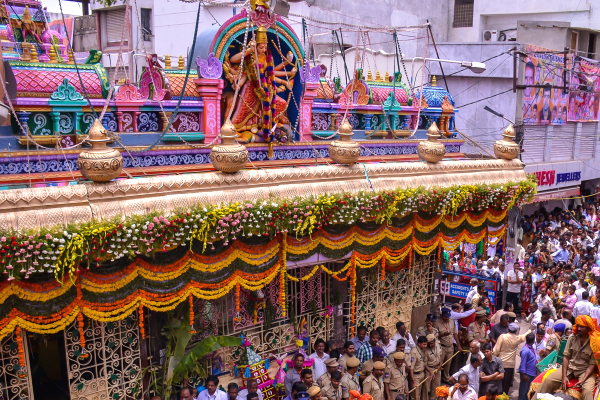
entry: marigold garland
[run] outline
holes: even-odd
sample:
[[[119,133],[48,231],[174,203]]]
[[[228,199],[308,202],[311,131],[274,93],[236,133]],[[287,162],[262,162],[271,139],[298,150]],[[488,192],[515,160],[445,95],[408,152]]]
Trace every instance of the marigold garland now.
[[[195,319],[194,312],[193,304],[194,298],[193,296],[190,292],[189,297],[189,322],[190,328],[189,333],[193,334],[197,333],[194,328],[194,317]]]
[[[286,283],[285,278],[287,274],[287,233],[283,232],[281,236],[282,245],[281,246],[281,257],[280,261],[281,265],[280,281],[279,302],[281,307],[282,313],[282,317],[287,317],[286,300],[286,294],[285,296],[286,288]]]
[[[143,304],[140,303],[138,310],[138,314],[139,322],[140,333],[142,340],[145,340],[145,332],[144,317]]]
[[[18,347],[19,364],[23,369],[25,366],[25,362],[24,347],[23,342],[22,331],[20,327],[17,327],[15,334],[16,334],[17,343]]]
[[[81,352],[85,351],[86,340],[85,342],[84,322],[84,316],[82,312],[79,312],[77,316],[78,324],[79,335]]]
[[[185,211],[164,216],[156,212],[144,215],[121,216],[123,222],[116,223],[112,220],[79,224],[66,228],[57,226],[45,231],[6,232],[0,233],[0,270],[6,273],[9,280],[26,277],[35,272],[52,270],[57,278],[65,274],[74,275],[81,267],[90,268],[93,263],[140,255],[150,255],[196,240],[200,241],[204,249],[221,240],[226,246],[240,237],[257,236],[273,237],[282,232],[292,232],[296,235],[309,235],[326,225],[353,224],[359,221],[389,222],[394,218],[420,211],[442,216],[429,221],[423,221],[424,225],[444,223],[448,228],[459,225],[464,217],[473,226],[478,226],[488,219],[496,218],[493,214],[527,202],[535,193],[536,181],[531,174],[526,180],[501,184],[461,185],[443,188],[426,188],[422,187],[374,192],[343,193],[291,199],[263,199],[244,204],[237,202],[226,205],[198,204]],[[465,215],[457,219],[445,217],[460,215],[465,210]],[[488,209],[492,209],[492,216],[482,216]]]
[[[386,265],[385,261],[385,257],[382,257],[381,260],[381,268],[380,266],[381,272],[381,280],[382,282],[385,281],[385,263]]]

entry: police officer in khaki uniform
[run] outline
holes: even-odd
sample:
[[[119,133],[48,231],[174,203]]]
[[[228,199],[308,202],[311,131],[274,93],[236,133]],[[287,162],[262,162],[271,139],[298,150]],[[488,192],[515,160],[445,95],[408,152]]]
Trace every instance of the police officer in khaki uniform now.
[[[549,355],[553,350],[558,352],[562,340],[562,336],[566,327],[564,323],[554,325],[554,331],[547,340],[547,344],[545,350],[544,357]]]
[[[318,386],[311,386],[307,391],[308,395],[310,396],[310,400],[320,400],[322,399],[322,395],[321,390]]]
[[[433,314],[427,314],[425,324],[424,326],[420,326],[417,330],[417,338],[421,336],[425,337],[429,334],[434,334],[436,340],[439,340],[439,332],[435,325],[437,321],[437,317]]]
[[[327,385],[322,388],[322,396],[323,400],[342,400],[343,396],[342,389],[340,383],[341,383],[342,375],[339,370],[335,370],[330,373],[330,381]]]
[[[413,383],[414,392],[414,400],[421,400],[421,393],[424,385],[419,385],[425,378],[425,372],[428,367],[426,367],[425,356],[425,351],[427,347],[427,341],[426,336],[420,336],[417,340],[417,346],[411,350],[410,354],[411,372],[411,379]],[[427,396],[423,398],[428,398],[428,393]]]
[[[576,378],[581,383],[582,395],[581,400],[594,400],[593,392],[595,385],[595,377],[597,369],[596,363],[593,352],[590,346],[590,333],[596,330],[595,324],[591,318],[587,315],[577,316],[573,332],[575,333],[569,337],[563,355],[563,365],[554,372],[546,376],[536,393],[553,393],[564,385],[564,381]]]
[[[425,351],[426,366],[434,373],[423,386],[423,390],[424,394],[429,396],[429,400],[435,400],[436,398],[435,389],[441,385],[441,373],[442,355],[442,351],[439,344],[432,333],[426,336],[427,340],[427,347]]]
[[[487,315],[486,310],[481,310],[476,312],[476,317],[475,321],[468,326],[467,331],[467,339],[470,343],[475,340],[479,341],[482,344],[486,343],[490,341],[490,339],[487,333],[487,326],[485,323],[485,319]]]
[[[344,371],[340,385],[342,390],[342,398],[347,400],[350,396],[350,390],[355,390],[360,391],[360,383],[359,379],[357,375],[358,369],[360,362],[357,357],[351,357],[346,360],[346,365],[347,369]]]
[[[363,383],[363,394],[368,394],[372,396],[373,400],[384,400],[384,383],[382,378],[384,374],[385,365],[382,361],[378,361],[373,364],[373,370],[370,375],[366,377]]]
[[[349,358],[354,357],[355,357],[355,347],[354,342],[350,341],[346,341],[343,348],[344,352],[344,354],[337,360],[341,367],[339,371],[344,372],[347,368],[346,363]]]
[[[454,321],[450,319],[451,310],[447,308],[442,308],[441,317],[434,326],[439,332],[439,338],[442,354],[442,363],[446,363],[443,367],[443,373],[442,380],[447,382],[450,378],[450,370],[451,362],[445,362],[453,356],[455,340],[458,346],[458,351],[462,350],[458,337],[458,333],[456,329],[456,325]]]
[[[408,386],[407,375],[405,367],[405,360],[406,356],[404,352],[396,352],[393,356],[394,364],[389,368],[389,372],[385,375],[384,382],[386,394],[389,400],[395,400],[397,395],[402,394],[408,397],[409,393]]]
[[[368,360],[363,363],[360,376],[360,380],[364,381],[364,380],[373,370],[373,366],[375,362],[380,362],[384,363],[386,372],[390,365],[389,361],[385,357],[385,353],[381,347],[375,346],[372,350],[373,355],[372,359]]]
[[[326,385],[330,383],[331,373],[336,370],[339,371],[339,363],[338,363],[336,358],[329,358],[324,362],[326,366],[327,372],[317,379],[317,383],[320,388],[323,389]]]

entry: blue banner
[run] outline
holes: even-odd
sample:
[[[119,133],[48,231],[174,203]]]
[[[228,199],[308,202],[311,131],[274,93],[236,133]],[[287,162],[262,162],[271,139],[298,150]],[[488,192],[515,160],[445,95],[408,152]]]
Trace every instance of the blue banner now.
[[[441,295],[445,294],[446,296],[455,297],[466,299],[471,287],[470,285],[458,283],[450,281],[440,281],[440,293]],[[490,302],[492,306],[496,306],[496,291],[486,288]]]

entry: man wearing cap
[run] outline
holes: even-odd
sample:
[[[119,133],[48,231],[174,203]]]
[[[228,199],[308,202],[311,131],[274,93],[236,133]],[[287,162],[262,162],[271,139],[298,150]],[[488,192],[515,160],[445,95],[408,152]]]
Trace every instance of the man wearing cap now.
[[[373,371],[370,375],[366,377],[363,383],[363,389],[362,393],[371,395],[373,400],[384,400],[384,384],[382,378],[384,374],[385,365],[382,361],[378,361],[373,364]]]
[[[515,361],[518,347],[526,340],[526,335],[532,331],[530,330],[522,335],[517,335],[520,329],[519,325],[513,322],[508,324],[508,334],[501,334],[493,350],[493,354],[501,359],[504,369],[504,377],[502,383],[503,392],[508,394],[513,382],[514,378]]]
[[[323,400],[342,400],[342,389],[340,384],[342,376],[339,370],[331,371],[329,383],[322,388],[322,394]]]
[[[589,336],[592,334],[597,334],[597,326],[591,317],[583,315],[576,318],[574,329],[574,334],[569,337],[563,355],[563,364],[557,370],[546,376],[538,388],[536,393],[553,393],[560,388],[566,389],[570,380],[577,379],[577,383],[573,387],[575,390],[581,388],[582,400],[590,400],[594,399],[593,393],[595,384],[595,377],[597,370],[595,358],[590,345],[590,340],[598,340]]]
[[[407,374],[405,366],[405,360],[406,356],[404,352],[397,352],[393,354],[393,364],[390,368],[384,379],[385,390],[388,399],[395,400],[397,395],[401,394],[406,396],[408,399],[409,392],[408,387]]]
[[[341,381],[342,397],[344,399],[348,399],[350,396],[350,390],[360,390],[360,383],[359,379],[357,375],[360,362],[356,357],[352,357],[347,360],[346,365],[347,369],[343,373]]]
[[[427,379],[423,389],[426,398],[428,396],[430,400],[435,400],[435,390],[441,383],[441,375],[442,351],[433,334],[426,335],[427,343],[427,347],[425,350],[426,365],[431,371],[430,379]]]
[[[431,372],[427,366],[426,367],[425,351],[427,347],[427,340],[425,336],[420,336],[417,340],[417,346],[411,350],[410,357],[411,370],[410,373],[412,383],[415,395],[415,400],[421,400],[421,393],[423,388],[420,384],[425,377],[425,370],[427,369]]]
[[[298,391],[297,398],[299,400],[306,400],[310,399],[310,396],[307,391],[300,391],[299,393]]]
[[[429,313],[431,314],[427,314],[426,318],[425,325],[421,326],[417,329],[417,338],[421,336],[425,337],[429,334],[433,334],[435,336],[436,340],[439,338],[439,331],[434,326],[435,322],[437,321],[437,317],[433,314]]]
[[[323,389],[323,387],[330,383],[331,378],[331,374],[332,372],[338,370],[339,372],[339,363],[338,363],[336,358],[330,358],[325,361],[325,363],[327,372],[322,375],[317,379],[317,383],[320,388]]]
[[[489,337],[487,333],[487,326],[485,323],[485,321],[487,314],[485,310],[481,310],[476,312],[476,317],[475,321],[468,326],[467,331],[467,340],[470,342],[474,340],[478,341],[482,344],[486,343],[490,341]]]
[[[385,358],[385,354],[383,350],[379,346],[375,346],[372,350],[373,357],[362,364],[362,367],[360,376],[360,380],[364,382],[365,378],[370,375],[373,370],[373,366],[375,362],[383,362],[387,373],[387,369],[389,366],[389,361]]]
[[[505,314],[508,316],[509,320],[509,324],[512,323],[516,322],[516,314],[513,312],[509,312]]]
[[[322,395],[321,390],[318,386],[313,386],[309,388],[307,392],[310,397],[310,400],[320,400],[322,399]]]
[[[355,355],[355,349],[354,342],[350,341],[346,341],[344,344],[344,354],[339,358],[338,363],[340,364],[341,370],[342,372],[346,370],[347,368],[346,363],[348,359],[354,357]]]
[[[439,338],[442,354],[442,364],[446,363],[443,367],[443,372],[442,381],[447,382],[450,378],[450,363],[445,361],[450,359],[454,353],[454,343],[457,343],[458,347],[458,351],[462,351],[462,347],[459,342],[458,337],[458,331],[456,330],[456,326],[453,321],[450,320],[450,316],[451,312],[449,308],[442,308],[442,317],[436,322],[434,326],[439,332]]]
[[[295,382],[292,386],[290,394],[283,400],[298,400],[300,399],[299,395],[302,391],[303,392],[307,395],[305,397],[307,400],[309,396],[306,393],[307,388],[305,384],[304,383],[299,381],[300,382]],[[236,399],[232,399],[230,400],[234,400]]]
[[[559,350],[563,335],[566,328],[565,323],[559,323],[554,326],[554,331],[549,337],[546,344],[546,347],[543,353],[543,357],[547,356],[553,351],[558,351]]]

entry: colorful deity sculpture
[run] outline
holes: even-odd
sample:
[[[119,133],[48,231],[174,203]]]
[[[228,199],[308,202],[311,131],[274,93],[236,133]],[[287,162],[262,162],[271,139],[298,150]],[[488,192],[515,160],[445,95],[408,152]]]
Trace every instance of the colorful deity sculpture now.
[[[251,41],[245,54],[239,53],[224,59],[224,67],[225,75],[234,88],[239,88],[239,93],[234,103],[233,93],[225,98],[228,113],[233,106],[233,113],[231,119],[239,136],[239,141],[246,143],[260,141],[264,141],[270,144],[287,141],[287,135],[283,126],[289,124],[287,114],[288,101],[277,94],[292,89],[292,80],[297,71],[297,67],[292,63],[294,55],[288,54],[279,65],[274,65],[273,56],[268,48],[267,28],[262,26],[257,29],[255,41]],[[285,65],[292,65],[293,69],[289,71],[285,70]]]

